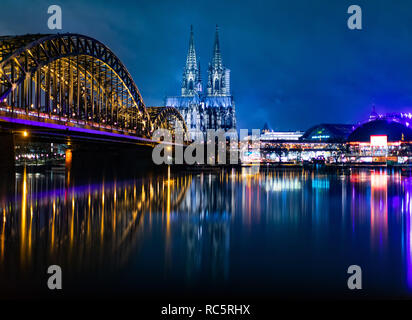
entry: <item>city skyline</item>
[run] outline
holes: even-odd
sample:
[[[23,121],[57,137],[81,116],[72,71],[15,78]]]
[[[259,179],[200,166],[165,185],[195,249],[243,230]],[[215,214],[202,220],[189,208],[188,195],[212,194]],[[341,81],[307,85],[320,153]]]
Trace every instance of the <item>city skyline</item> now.
[[[63,13],[63,28],[60,33],[76,32],[97,38],[112,48],[128,68],[140,91],[147,106],[162,105],[166,96],[179,92],[187,47],[188,33],[193,23],[201,64],[211,60],[215,24],[220,25],[221,48],[225,61],[232,71],[232,91],[236,99],[236,109],[239,128],[262,128],[265,122],[277,130],[305,130],[318,123],[355,123],[367,118],[374,104],[378,112],[409,112],[412,104],[412,69],[408,62],[412,52],[412,46],[407,42],[412,28],[412,13],[407,2],[389,6],[389,1],[373,1],[357,1],[363,11],[363,30],[349,30],[346,26],[348,1],[336,3],[294,1],[289,4],[285,1],[266,2],[261,1],[237,3],[236,11],[231,10],[233,6],[230,0],[223,3],[212,1],[192,3],[187,1],[163,2],[158,4],[125,2],[123,6],[118,6],[112,0],[104,4],[93,1],[84,4],[76,1],[55,3],[61,5]],[[48,1],[41,1],[35,6],[26,0],[26,6],[6,0],[5,13],[0,25],[3,34],[50,33],[46,26]],[[16,20],[23,21],[15,25]],[[203,77],[206,71],[203,67]]]
[[[382,0],[271,0],[206,0],[62,1],[3,0],[0,28],[0,295],[6,306],[15,301],[47,304],[100,301],[114,307],[116,301],[133,307],[145,320],[162,317],[195,318],[212,316],[262,318],[262,314],[273,314],[277,304],[310,302],[325,301],[412,300],[412,44],[412,4]]]

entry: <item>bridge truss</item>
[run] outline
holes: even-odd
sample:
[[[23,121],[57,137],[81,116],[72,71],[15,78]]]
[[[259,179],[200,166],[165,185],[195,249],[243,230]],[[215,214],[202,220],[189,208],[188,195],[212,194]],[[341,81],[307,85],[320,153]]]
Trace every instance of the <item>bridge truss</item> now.
[[[187,127],[185,122],[182,116],[179,111],[175,108],[171,107],[151,107],[147,108],[154,130],[159,129],[165,129],[169,130],[173,135],[180,131],[181,133],[186,134],[188,133]]]
[[[96,127],[100,130],[109,130],[136,136],[150,138],[160,120],[154,123],[148,112],[138,89],[127,69],[111,50],[99,41],[83,35],[75,34],[38,34],[32,35],[0,37],[0,111],[10,113],[14,116],[39,119],[46,122],[63,122],[72,126],[89,127]],[[166,110],[162,117],[167,115],[176,117],[177,110]]]

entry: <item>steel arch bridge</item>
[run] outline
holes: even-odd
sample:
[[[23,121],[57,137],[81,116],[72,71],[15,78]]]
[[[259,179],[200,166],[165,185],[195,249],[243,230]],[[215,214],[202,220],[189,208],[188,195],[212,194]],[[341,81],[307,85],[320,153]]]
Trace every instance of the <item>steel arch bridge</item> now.
[[[20,118],[39,121],[43,123],[55,123],[67,126],[93,129],[131,136],[150,138],[160,120],[153,122],[134,81],[124,65],[110,49],[99,41],[83,35],[66,33],[68,34],[41,34],[0,37],[0,112],[5,113],[13,118]],[[162,116],[162,120],[172,116],[183,120],[177,110],[168,110]]]

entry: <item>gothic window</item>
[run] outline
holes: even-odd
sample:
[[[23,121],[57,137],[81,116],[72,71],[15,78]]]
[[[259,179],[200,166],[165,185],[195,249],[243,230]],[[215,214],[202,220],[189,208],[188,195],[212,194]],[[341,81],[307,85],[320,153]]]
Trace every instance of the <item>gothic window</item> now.
[[[194,86],[193,88],[193,82],[191,79],[189,82],[189,90],[193,90]]]
[[[219,81],[217,78],[215,81],[215,90],[217,90],[218,92],[219,88]]]

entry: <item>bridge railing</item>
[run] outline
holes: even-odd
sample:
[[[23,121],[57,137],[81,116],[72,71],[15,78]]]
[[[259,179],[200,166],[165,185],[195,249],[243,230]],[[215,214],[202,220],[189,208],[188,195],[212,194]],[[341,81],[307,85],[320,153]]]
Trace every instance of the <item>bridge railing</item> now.
[[[107,124],[89,121],[82,120],[78,120],[73,118],[64,117],[41,112],[31,111],[27,111],[21,108],[12,108],[1,103],[0,108],[0,116],[6,116],[12,118],[29,120],[43,122],[48,123],[52,123],[64,125],[69,127],[90,128],[94,128],[100,130],[102,129],[109,132],[126,134],[136,136],[138,131],[132,129],[120,128]]]

